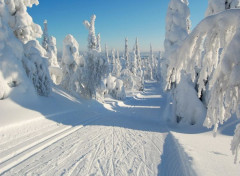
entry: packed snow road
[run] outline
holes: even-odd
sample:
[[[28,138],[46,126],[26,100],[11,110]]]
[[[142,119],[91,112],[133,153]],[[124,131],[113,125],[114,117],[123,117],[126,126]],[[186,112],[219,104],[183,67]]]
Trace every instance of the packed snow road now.
[[[65,111],[51,115],[46,119],[42,118],[33,120],[27,124],[23,124],[13,130],[6,129],[2,130],[0,145],[0,175],[99,175],[144,175],[158,175],[161,161],[161,156],[163,153],[164,141],[168,134],[168,130],[159,117],[162,112],[165,100],[161,97],[157,83],[148,83],[144,92],[127,98],[124,102],[107,99],[103,107],[89,107],[89,111],[81,112],[82,110]]]
[[[238,176],[240,172],[240,166],[233,164],[234,158],[229,149],[232,138],[235,122],[231,122],[222,128],[221,127],[217,138],[213,138],[212,132],[200,126],[184,126],[171,124],[166,124],[164,117],[171,115],[171,110],[165,110],[167,100],[166,96],[161,91],[160,84],[153,82],[146,83],[144,92],[129,95],[125,101],[117,101],[109,98],[102,104],[92,100],[88,100],[76,99],[58,88],[54,88],[53,94],[49,98],[40,97],[36,100],[26,101],[26,97],[1,101],[0,102],[0,175],[8,176],[25,175],[44,175],[49,176],[60,175],[79,176],[94,175],[111,176],[115,175],[158,176],[216,176],[214,175],[224,176],[229,175],[234,176]]]

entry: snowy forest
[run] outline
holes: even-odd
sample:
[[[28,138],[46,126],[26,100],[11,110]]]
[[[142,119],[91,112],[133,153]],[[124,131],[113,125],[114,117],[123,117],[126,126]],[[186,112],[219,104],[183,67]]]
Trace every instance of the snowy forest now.
[[[101,43],[101,33],[95,23],[98,19],[98,15],[94,14],[81,23],[88,33],[87,40],[87,50],[81,53],[78,41],[72,34],[68,34],[63,41],[59,41],[49,33],[48,18],[41,24],[36,24],[27,10],[42,3],[37,0],[0,0],[0,175],[184,175],[238,175],[240,171],[239,161],[240,135],[240,0],[208,0],[208,6],[205,12],[205,18],[192,29],[190,19],[191,15],[188,0],[170,0],[168,6],[165,22],[165,38],[162,49],[154,51],[151,43],[147,54],[142,54],[140,50],[142,41],[136,36],[134,46],[130,46],[128,37],[122,39],[122,50],[114,49],[106,43]],[[57,42],[62,44],[61,52],[57,47]],[[221,133],[228,130],[235,132],[225,134]]]

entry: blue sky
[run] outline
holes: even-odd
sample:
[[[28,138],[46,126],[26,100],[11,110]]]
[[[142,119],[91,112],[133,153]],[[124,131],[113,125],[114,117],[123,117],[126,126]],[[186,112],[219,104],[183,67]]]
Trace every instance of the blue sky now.
[[[57,45],[58,49],[61,49],[64,38],[67,34],[72,34],[80,44],[80,50],[86,50],[88,32],[82,23],[85,20],[89,20],[92,14],[96,14],[97,17],[96,22],[96,33],[101,33],[101,43],[103,48],[105,43],[107,43],[109,49],[113,48],[122,51],[124,47],[124,38],[128,36],[130,49],[133,45],[136,37],[138,37],[141,51],[148,51],[150,43],[152,42],[153,50],[158,51],[162,49],[165,32],[165,18],[169,0],[39,0],[40,4],[28,10],[29,14],[33,17],[34,22],[43,26],[44,19],[48,19],[48,25],[49,35],[54,35],[57,39]],[[189,0],[189,5],[191,13],[192,26],[194,26],[202,20],[207,6],[207,0]]]

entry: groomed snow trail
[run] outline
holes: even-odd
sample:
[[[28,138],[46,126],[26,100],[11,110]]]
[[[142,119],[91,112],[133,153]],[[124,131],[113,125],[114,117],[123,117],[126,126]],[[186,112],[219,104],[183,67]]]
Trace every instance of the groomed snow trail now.
[[[64,120],[58,119],[59,113],[53,118],[56,120],[40,119],[29,124],[20,130],[7,135],[8,129],[2,137],[6,140],[0,140],[0,175],[85,175],[100,175],[104,176],[121,175],[140,175],[144,176],[151,175],[158,175],[161,162],[161,157],[163,154],[165,138],[169,135],[168,129],[159,116],[163,112],[165,100],[161,95],[159,84],[151,82],[146,84],[146,88],[144,92],[127,98],[124,102],[107,99],[104,107],[93,109],[95,115],[89,115],[84,112],[84,118],[79,117],[79,121],[76,124],[76,120],[71,117],[82,116],[81,112],[75,111],[65,112],[60,118],[67,118]],[[57,121],[68,121],[68,125]]]

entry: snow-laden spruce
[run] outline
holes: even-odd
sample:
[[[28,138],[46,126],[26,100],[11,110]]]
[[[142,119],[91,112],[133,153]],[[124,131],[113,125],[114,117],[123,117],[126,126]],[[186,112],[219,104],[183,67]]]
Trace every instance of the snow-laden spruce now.
[[[182,43],[187,36],[188,36],[190,29],[190,11],[188,7],[188,0],[171,0],[168,7],[166,18],[166,31],[164,45],[165,50],[165,54],[166,56],[171,55],[171,53],[175,51]]]
[[[27,7],[31,7],[30,8],[34,5],[38,5],[39,4],[38,0],[6,0],[4,1],[8,9],[8,15],[5,16],[5,18],[7,18],[8,23],[13,30],[15,35],[19,39],[24,43],[25,43],[31,40],[35,40],[37,38],[41,38],[42,34],[42,30],[40,26],[39,25],[34,23],[31,16],[29,15],[27,11]]]
[[[188,5],[188,0],[171,0],[169,3],[166,18],[166,25],[165,30],[166,30],[165,34],[164,47],[165,51],[164,52],[164,58],[162,64],[161,73],[162,71],[162,77],[165,78],[166,76],[167,69],[170,61],[170,57],[169,56],[173,54],[178,48],[178,47],[182,45],[183,41],[185,40],[188,35],[190,31],[190,27],[191,23],[189,17],[190,19],[190,11]],[[165,83],[165,79],[163,79],[164,81],[164,85]]]
[[[44,20],[44,26],[42,38],[43,38],[42,42],[42,46],[47,52],[48,50],[49,37],[48,34],[48,27],[47,20]]]
[[[46,57],[48,57],[49,62],[49,66],[54,67],[59,67],[59,65],[57,59],[57,55],[56,38],[52,36],[49,36],[48,33],[48,25],[47,20],[44,20],[44,28],[42,38],[42,47],[46,50],[47,54]]]
[[[113,76],[110,74],[107,78],[103,80],[103,84],[102,89],[103,96],[105,96],[109,95],[113,98],[115,99],[122,100],[126,98],[125,88],[124,87],[123,82],[122,80],[117,78],[118,77]]]
[[[63,46],[62,65],[63,77],[62,79],[61,86],[66,90],[72,94],[75,94],[76,92],[76,87],[75,83],[76,79],[75,74],[77,70],[77,62],[81,59],[79,55],[79,45],[75,38],[71,35],[70,34],[66,36],[63,42]]]
[[[0,22],[0,55],[1,53],[0,62],[0,99],[4,99],[13,94],[16,92],[26,93],[26,92],[34,94],[34,90],[33,86],[30,82],[30,81],[27,77],[25,71],[23,67],[22,60],[24,53],[23,45],[22,42],[17,39],[14,34],[12,30],[9,26],[4,15],[6,11],[5,5],[2,1],[2,5],[0,2],[0,17],[1,15]]]
[[[144,88],[144,77],[142,60],[138,42],[138,39],[136,38],[135,44],[133,48],[133,52],[129,54],[128,51],[128,41],[126,37],[125,42],[125,55],[124,55],[126,67],[122,70],[121,75],[121,79],[122,79],[124,83],[125,89],[130,91],[135,90],[142,91]]]
[[[101,52],[101,37],[99,33],[97,36],[97,44],[96,48],[98,52]]]
[[[83,23],[88,30],[89,31],[88,38],[88,49],[91,50],[95,50],[97,47],[97,39],[95,33],[95,25],[96,15],[92,15],[91,20],[89,21],[85,20]]]
[[[53,81],[53,83],[57,84],[57,85],[61,83],[62,77],[62,71],[60,67],[58,62],[57,55],[56,38],[52,36],[49,36],[48,33],[48,27],[47,20],[44,20],[44,28],[42,38],[42,46],[45,50],[46,52],[46,56],[48,59],[48,67],[52,81]]]
[[[112,75],[118,78],[120,77],[122,68],[120,61],[119,54],[118,50],[115,58],[115,53],[114,49],[112,53],[113,57],[112,55],[113,63],[113,68]]]
[[[125,44],[124,57],[125,61],[126,65],[125,63],[126,67],[124,68],[129,68],[129,56],[128,43],[128,38],[125,38]]]
[[[98,90],[102,92],[101,90],[102,81],[106,76],[108,73],[108,62],[106,57],[102,57],[100,53],[97,49],[97,39],[95,33],[95,25],[96,15],[92,15],[90,22],[86,20],[83,23],[88,30],[89,34],[88,35],[88,48],[87,55],[85,59],[85,63],[84,68],[85,69],[84,74],[84,87],[85,91],[84,96],[88,98],[97,98],[97,95],[102,95],[100,94],[102,93],[98,94]]]
[[[133,72],[136,77],[135,76],[136,84],[136,90],[138,90],[142,91],[144,88],[144,75],[142,65],[142,60],[140,51],[139,47],[138,38],[136,38],[135,45],[133,49],[133,58],[134,66],[133,71],[135,72]]]
[[[31,40],[24,45],[24,52],[25,56],[23,60],[23,62],[26,72],[28,76],[32,81],[36,90],[39,95],[45,96],[49,95],[51,88],[51,82],[49,73],[47,65],[48,65],[46,56],[45,58],[44,55],[45,55],[45,51],[41,46],[37,40]]]
[[[151,44],[150,46],[150,50],[149,57],[145,59],[144,60],[144,79],[147,80],[153,80],[153,73],[152,64],[153,66],[152,62],[153,58],[153,53],[150,51],[152,51],[151,48]]]
[[[214,132],[216,132],[218,125],[223,123],[229,119],[235,112],[238,118],[240,118],[240,83],[239,79],[240,69],[240,61],[239,57],[240,53],[240,35],[239,22],[240,10],[235,9],[222,12],[216,15],[209,16],[200,23],[183,43],[176,53],[170,56],[170,63],[167,75],[168,87],[169,88],[176,83],[181,85],[182,77],[189,74],[188,84],[179,89],[183,92],[181,96],[190,97],[189,92],[184,92],[185,86],[187,86],[196,92],[192,92],[191,101],[181,102],[190,105],[194,102],[198,103],[200,107],[204,107],[203,110],[207,110],[207,114],[204,125],[210,128],[210,127],[214,126]],[[237,154],[237,151],[240,147],[239,142],[240,141],[239,134],[236,133],[232,145],[233,154]],[[182,116],[184,117],[188,115],[186,109],[180,107],[183,105],[179,104],[174,105],[183,110]],[[174,94],[174,96],[178,97],[179,93]]]
[[[208,7],[206,11],[205,16],[208,16],[216,14],[225,10],[232,9],[240,8],[240,0],[209,0],[208,3]]]
[[[41,27],[33,22],[32,18],[27,12],[27,7],[32,7],[33,4],[38,5],[38,0],[33,1],[19,0],[12,1],[8,0],[0,0],[1,10],[1,17],[3,28],[2,32],[4,32],[7,38],[9,48],[7,47],[3,48],[2,59],[7,59],[8,65],[6,65],[0,70],[4,73],[4,69],[7,69],[9,74],[15,74],[13,82],[10,87],[15,87],[21,85],[27,89],[22,89],[22,93],[23,92],[29,91],[27,87],[31,88],[22,74],[24,69],[28,76],[31,80],[38,94],[46,96],[50,93],[50,83],[51,83],[47,66],[46,58],[44,58],[44,52],[36,39],[41,37],[42,33]],[[8,79],[5,73],[4,75],[4,79]],[[2,41],[3,45],[7,46]],[[12,70],[15,65],[16,68]],[[6,48],[9,50],[6,52]],[[15,37],[12,35],[14,33]]]

